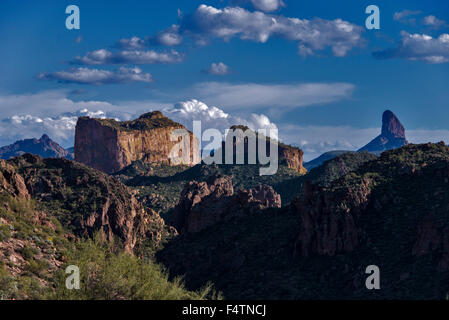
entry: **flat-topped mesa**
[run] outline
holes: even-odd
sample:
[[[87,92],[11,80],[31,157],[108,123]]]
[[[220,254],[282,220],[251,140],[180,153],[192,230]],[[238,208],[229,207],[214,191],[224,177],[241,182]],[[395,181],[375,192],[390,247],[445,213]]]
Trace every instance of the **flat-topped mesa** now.
[[[189,139],[185,139],[184,150],[190,150],[190,156],[181,157],[184,165],[195,165],[200,161],[197,152],[199,145],[198,139],[182,125],[166,117],[158,110],[141,115],[137,120],[119,122],[113,119],[101,119],[85,117],[80,117],[77,122],[75,136],[75,160],[107,173],[117,172],[137,160],[142,160],[146,162],[174,165],[170,155],[172,150],[181,138],[177,141],[171,141],[171,135],[174,130],[181,129],[186,130],[191,138],[188,146]]]

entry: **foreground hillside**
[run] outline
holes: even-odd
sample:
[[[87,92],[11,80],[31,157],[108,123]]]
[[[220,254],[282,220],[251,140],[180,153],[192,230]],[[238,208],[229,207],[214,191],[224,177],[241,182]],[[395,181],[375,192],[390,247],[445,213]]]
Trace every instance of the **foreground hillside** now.
[[[365,162],[356,169],[325,185],[307,183],[301,195],[293,201],[291,206],[279,209],[273,208],[226,221],[196,233],[184,234],[168,244],[158,255],[159,260],[169,267],[172,275],[184,274],[189,288],[194,289],[211,280],[227,299],[253,298],[258,299],[365,299],[385,298],[390,299],[444,299],[449,291],[449,243],[447,238],[449,215],[449,148],[442,143],[438,144],[410,145],[383,153],[379,158]],[[365,289],[365,268],[370,265],[378,265],[381,273],[381,289],[372,291]]]
[[[166,226],[155,211],[144,209],[129,192],[128,188],[112,177],[72,161],[61,159],[45,159],[27,154],[9,161],[0,160],[0,299],[45,299],[201,299],[210,293],[209,286],[198,293],[186,291],[178,280],[168,281],[165,270],[151,261],[151,253],[167,238],[177,234],[174,229]],[[66,265],[77,265],[81,272],[81,290],[70,291],[65,288],[65,269]],[[142,251],[148,255],[146,259],[139,258]]]

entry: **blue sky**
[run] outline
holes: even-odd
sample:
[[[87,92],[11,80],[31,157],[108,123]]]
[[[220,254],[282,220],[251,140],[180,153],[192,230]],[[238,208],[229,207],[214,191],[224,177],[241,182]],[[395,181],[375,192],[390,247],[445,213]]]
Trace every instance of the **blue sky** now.
[[[155,1],[19,1],[5,0],[0,2],[0,105],[2,126],[0,140],[3,145],[19,138],[27,138],[47,132],[57,141],[67,147],[73,144],[73,119],[80,114],[102,111],[101,115],[126,119],[148,110],[163,109],[188,126],[192,119],[202,119],[209,126],[223,127],[238,121],[261,126],[277,126],[281,140],[303,147],[309,159],[329,149],[354,149],[366,143],[378,133],[382,112],[387,108],[396,113],[406,128],[410,141],[415,142],[449,140],[448,84],[449,74],[449,31],[449,7],[442,1],[295,1],[291,0]],[[65,26],[65,7],[72,3],[80,7],[81,30],[67,30]],[[381,30],[366,30],[365,25],[365,7],[375,3],[380,9]],[[140,38],[133,44],[120,39]],[[300,19],[295,24],[285,17]]]

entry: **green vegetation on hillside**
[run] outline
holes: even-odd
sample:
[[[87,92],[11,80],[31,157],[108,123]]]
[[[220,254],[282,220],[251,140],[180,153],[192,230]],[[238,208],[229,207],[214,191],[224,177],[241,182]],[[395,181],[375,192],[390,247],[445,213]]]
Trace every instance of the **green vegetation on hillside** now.
[[[198,292],[191,292],[185,289],[179,277],[169,282],[166,272],[158,265],[150,261],[145,261],[122,251],[114,249],[111,245],[102,242],[98,236],[93,239],[88,239],[75,244],[67,254],[67,261],[55,276],[55,290],[47,297],[51,299],[76,300],[199,300],[220,297],[212,291],[210,283]],[[67,276],[64,271],[67,265],[74,265],[79,267],[81,277],[79,290],[67,290],[65,283]]]
[[[162,113],[158,111],[155,111],[144,114],[137,119],[130,121],[118,121],[114,119],[94,119],[103,125],[108,126],[116,130],[124,131],[141,130],[149,130],[159,128],[171,127],[180,128],[182,127],[182,125],[162,115]]]
[[[358,244],[353,252],[339,253],[333,256],[321,255],[300,256],[296,247],[301,221],[299,213],[287,208],[267,210],[258,214],[230,220],[195,234],[182,235],[170,243],[158,254],[159,260],[169,268],[172,276],[184,274],[188,289],[200,288],[207,281],[213,281],[216,287],[228,299],[444,299],[449,291],[449,271],[447,265],[446,233],[449,228],[449,187],[449,148],[443,144],[406,145],[408,146],[383,153],[381,157],[358,164],[355,169],[332,181],[323,180],[326,185],[317,198],[321,197],[330,208],[359,208],[358,213],[350,211],[345,214],[359,214],[355,227],[359,235]],[[365,268],[373,264],[379,266],[381,274],[381,290],[367,290],[365,286],[366,275]],[[435,225],[435,229],[422,229],[421,223],[427,219]],[[361,188],[368,198],[349,198]],[[334,177],[334,170],[318,170],[326,177]],[[416,254],[416,245],[426,248],[427,253]],[[426,242],[418,242],[419,236],[433,244],[426,247]],[[358,207],[359,201],[366,201],[366,206]]]
[[[298,172],[285,166],[281,165],[275,175],[271,176],[259,176],[259,165],[211,165],[199,164],[186,170],[185,167],[153,166],[137,162],[118,173],[117,177],[121,179],[124,183],[138,191],[137,197],[146,205],[161,213],[163,216],[167,213],[178,203],[180,195],[186,183],[193,180],[204,181],[209,177],[217,174],[231,176],[235,190],[253,188],[260,184],[265,184],[272,185],[276,191],[280,194],[284,204],[288,204],[289,200],[285,203],[283,199],[291,199],[296,193],[297,189],[286,181],[290,181],[296,185],[294,179],[301,176]]]

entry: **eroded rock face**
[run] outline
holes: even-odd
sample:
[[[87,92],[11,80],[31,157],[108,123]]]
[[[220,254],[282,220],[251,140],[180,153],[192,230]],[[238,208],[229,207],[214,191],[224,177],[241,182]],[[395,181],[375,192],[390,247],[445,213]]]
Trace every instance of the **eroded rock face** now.
[[[142,160],[153,163],[178,164],[171,160],[170,153],[178,141],[171,141],[171,135],[174,130],[181,129],[186,130],[184,126],[169,119],[156,111],[145,114],[133,121],[120,122],[110,119],[96,119],[85,117],[80,117],[77,123],[75,135],[75,160],[107,173],[117,172],[137,160]],[[190,150],[190,155],[183,156],[182,164],[193,165],[199,163],[199,155],[198,151],[199,145],[198,140],[192,133],[188,131],[189,139],[185,139],[183,150]]]
[[[201,231],[207,227],[231,217],[242,215],[273,207],[281,208],[281,200],[280,195],[275,192],[271,186],[264,185],[260,185],[253,189],[248,190],[240,190],[234,194],[231,178],[224,176],[212,176],[208,181],[204,182],[193,181],[187,184],[182,192],[180,201],[175,208],[172,224],[180,233],[189,233]]]
[[[300,173],[306,173],[307,171],[308,170],[304,168],[303,163],[303,156],[304,152],[300,149],[295,147],[283,145],[279,145],[278,147],[279,157],[281,162],[281,164],[283,160],[288,167],[293,169]]]
[[[23,177],[19,175],[16,171],[14,167],[4,160],[0,160],[0,193],[4,193],[16,197],[23,199],[29,199],[30,197],[24,181]]]
[[[341,195],[335,195],[331,192],[327,192],[324,188],[310,183],[306,183],[302,195],[298,198],[292,201],[291,207],[294,211],[299,213],[301,217],[301,221],[299,233],[295,246],[300,255],[307,256],[314,254],[333,256],[338,253],[352,252],[359,243],[359,231],[357,225],[357,221],[362,212],[368,204],[371,191],[369,180],[363,180],[360,187],[355,190],[350,188],[343,190]]]
[[[432,253],[436,259],[437,267],[440,271],[449,271],[449,225],[446,219],[444,219],[435,212],[428,212],[426,216],[422,219],[417,228],[417,237],[412,250],[412,255],[419,257],[424,256]],[[430,177],[433,181],[439,182],[440,188],[434,191],[433,196],[444,198],[445,190],[447,190],[449,182],[449,162],[440,164],[437,169],[433,171]],[[437,207],[441,210],[445,210],[449,211],[449,206],[444,207],[442,208],[433,201],[428,206],[428,208]],[[420,174],[420,171],[414,171],[413,174]]]
[[[412,251],[412,255],[419,257],[432,253],[436,253],[437,257],[437,266],[439,270],[444,271],[449,270],[449,228],[443,226],[437,222],[435,218],[427,217],[418,225],[418,235]]]
[[[136,200],[127,187],[117,180],[103,173],[76,162],[63,159],[45,159],[29,154],[7,161],[0,162],[0,183],[13,195],[32,198],[43,204],[47,215],[55,216],[64,226],[73,231],[76,236],[93,236],[97,231],[106,239],[110,241],[117,237],[122,241],[126,250],[131,252],[139,238],[146,237],[156,230],[160,232],[170,232],[161,219],[154,219],[157,213],[144,209],[140,203]],[[159,235],[153,235],[156,239]]]

